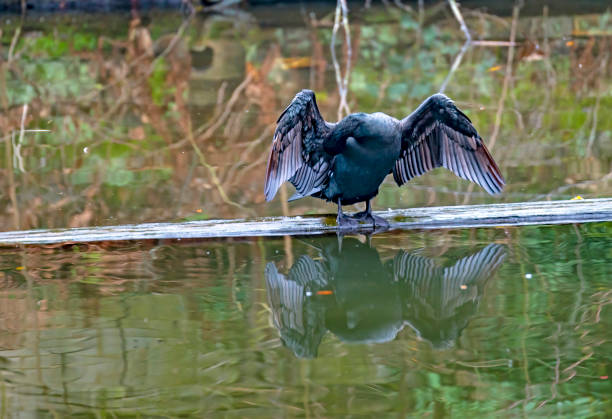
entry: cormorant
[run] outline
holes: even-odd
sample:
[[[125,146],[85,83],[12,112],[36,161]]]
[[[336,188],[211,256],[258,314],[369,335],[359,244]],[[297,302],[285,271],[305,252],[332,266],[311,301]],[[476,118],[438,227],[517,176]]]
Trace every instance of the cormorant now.
[[[474,182],[491,194],[500,193],[505,183],[497,165],[468,117],[445,95],[438,93],[428,98],[411,114],[400,121],[383,113],[357,113],[349,115],[336,124],[327,122],[322,117],[317,106],[314,91],[302,89],[278,118],[266,174],[265,195],[267,201],[272,200],[282,183],[289,180],[298,191],[289,200],[311,196],[338,203],[338,226],[350,226],[365,220],[377,225],[388,225],[385,220],[372,214],[370,200],[378,194],[378,188],[388,174],[392,173],[398,186],[437,167],[445,167],[461,178]],[[342,205],[348,205],[365,201],[367,209],[350,217],[342,212]]]
[[[380,343],[390,341],[407,325],[420,337],[430,342],[434,348],[441,349],[452,347],[470,321],[475,316],[487,283],[507,257],[504,245],[490,244],[476,253],[472,250],[446,253],[442,258],[428,258],[420,248],[409,252],[399,249],[391,259],[382,260],[376,248],[352,238],[345,239],[341,249],[336,245],[334,238],[316,240],[313,245],[319,248],[318,256],[312,258],[306,254],[300,255],[285,275],[280,273],[274,262],[267,262],[265,272],[268,301],[274,326],[278,329],[282,342],[300,358],[315,358],[324,335],[328,330],[344,342],[359,343]]]

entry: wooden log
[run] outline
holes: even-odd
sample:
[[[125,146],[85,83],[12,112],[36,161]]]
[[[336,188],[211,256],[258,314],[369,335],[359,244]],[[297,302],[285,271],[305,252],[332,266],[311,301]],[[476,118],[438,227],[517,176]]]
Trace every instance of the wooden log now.
[[[267,217],[255,219],[213,220],[170,223],[148,223],[144,224],[65,229],[14,231],[0,233],[0,245],[29,244],[74,243],[105,241],[160,239],[214,238],[324,234],[338,231],[335,215],[319,216]],[[612,198],[599,199],[512,203],[485,205],[413,208],[375,212],[390,223],[390,229],[400,229],[404,230],[512,226],[544,224],[562,224],[607,221],[612,221]],[[372,231],[372,225],[364,223],[349,232],[365,232]]]

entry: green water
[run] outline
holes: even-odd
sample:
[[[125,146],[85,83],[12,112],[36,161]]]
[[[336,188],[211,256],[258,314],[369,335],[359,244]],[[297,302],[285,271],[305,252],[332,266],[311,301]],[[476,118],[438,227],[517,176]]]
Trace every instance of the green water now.
[[[0,252],[0,268],[3,273],[0,301],[0,395],[3,416],[48,417],[80,416],[93,417],[141,416],[166,417],[330,417],[334,416],[447,417],[609,417],[612,413],[610,383],[612,296],[609,286],[612,252],[611,224],[406,233],[344,238],[340,249],[336,236],[230,242],[203,242],[4,249]]]

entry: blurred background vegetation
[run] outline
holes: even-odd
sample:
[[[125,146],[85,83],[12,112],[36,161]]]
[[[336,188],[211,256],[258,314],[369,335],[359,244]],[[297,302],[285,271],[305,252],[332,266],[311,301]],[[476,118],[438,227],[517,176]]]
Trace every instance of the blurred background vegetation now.
[[[122,10],[112,9],[112,2],[92,2],[110,7],[105,13],[83,13],[75,2],[29,1],[26,15],[18,13],[21,2],[0,17],[0,135],[5,145],[0,148],[0,221],[5,229],[78,226],[256,215],[334,212],[332,206],[311,198],[286,206],[280,201],[264,204],[263,179],[275,119],[297,91],[305,87],[315,90],[322,113],[330,121],[336,120],[339,96],[330,55],[330,43],[334,14],[334,3],[262,2],[197,2],[167,9],[151,8],[148,2],[124,2]],[[544,2],[513,9],[512,4],[491,9],[480,2],[465,2],[461,9],[474,41],[444,90],[467,113],[491,148],[509,184],[501,198],[493,197],[441,170],[419,178],[399,190],[391,182],[383,186],[374,208],[568,198],[606,196],[612,191],[612,120],[606,117],[612,109],[612,20],[604,2],[589,2],[581,8],[557,1],[550,10]],[[347,63],[347,43],[340,30],[335,46],[341,66],[349,70],[347,101],[350,111],[382,111],[402,118],[442,86],[465,38],[446,2],[358,2],[350,2],[351,60]]]

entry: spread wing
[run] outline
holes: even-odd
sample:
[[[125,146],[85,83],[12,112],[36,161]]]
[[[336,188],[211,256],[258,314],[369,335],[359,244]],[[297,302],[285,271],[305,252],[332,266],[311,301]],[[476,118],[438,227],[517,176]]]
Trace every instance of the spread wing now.
[[[436,348],[449,347],[476,313],[486,283],[504,261],[506,253],[502,245],[490,244],[480,251],[457,261],[453,266],[447,267],[439,266],[431,259],[415,254],[400,252],[393,261],[395,279],[400,282],[400,286],[406,318],[419,335],[430,341]]]
[[[323,148],[323,143],[330,133],[333,127],[322,118],[317,106],[314,92],[307,90],[301,90],[278,119],[273,139],[272,148],[267,168],[265,186],[265,196],[267,201],[272,200],[282,183],[288,180],[296,187],[299,196],[307,196],[321,189],[328,179],[332,155],[331,157]]]
[[[400,252],[394,260],[394,272],[395,278],[409,288],[413,297],[420,300],[423,305],[427,307],[440,318],[451,317],[458,307],[471,300],[475,299],[482,291],[482,287],[504,261],[506,254],[504,246],[495,244],[490,244],[476,253],[458,260],[452,267],[440,267],[432,259],[415,254]]]
[[[280,333],[282,341],[299,357],[311,358],[316,357],[319,344],[325,332],[323,307],[318,306],[316,301],[309,297],[317,290],[326,286],[328,274],[323,265],[303,254],[290,269],[288,276],[279,273],[273,262],[268,262],[265,269],[266,285],[272,320],[274,325]]]
[[[461,112],[448,97],[442,94],[436,94],[427,99],[410,115],[401,121],[402,141],[400,156],[396,161],[393,170],[393,175],[396,182],[400,186],[413,178],[438,167],[445,167],[461,178],[472,181],[482,187],[490,194],[500,193],[505,183],[497,165],[468,117]]]

